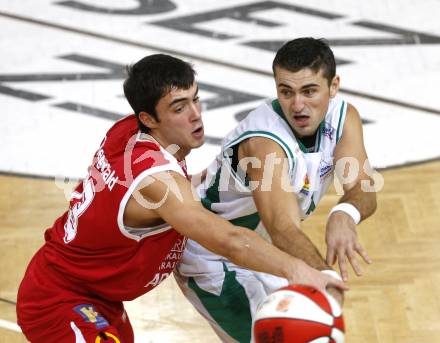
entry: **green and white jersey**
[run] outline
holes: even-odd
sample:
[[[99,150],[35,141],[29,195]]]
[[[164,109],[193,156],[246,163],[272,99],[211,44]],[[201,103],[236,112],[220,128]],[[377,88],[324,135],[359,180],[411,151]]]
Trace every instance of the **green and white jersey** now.
[[[258,232],[264,237],[268,238],[257,211],[252,195],[252,190],[256,187],[247,179],[245,170],[239,167],[233,167],[233,147],[245,140],[252,137],[264,137],[272,140],[279,144],[285,152],[287,159],[281,162],[288,171],[291,187],[297,195],[303,220],[312,212],[333,181],[333,156],[336,145],[341,137],[348,103],[338,96],[331,99],[326,116],[319,126],[313,152],[308,152],[304,146],[295,136],[285,117],[277,100],[265,102],[253,111],[231,132],[223,139],[221,152],[208,168],[206,181],[198,187],[198,192],[204,206],[210,210],[220,215],[235,225],[243,226]],[[193,241],[188,241],[186,255],[194,255],[189,252],[212,255],[208,259],[213,259],[213,255]],[[270,173],[270,161],[259,161],[249,158],[247,163],[252,163],[254,167],[263,167]],[[262,189],[270,190],[270,184],[265,184],[263,179]],[[183,264],[190,263],[183,255]]]

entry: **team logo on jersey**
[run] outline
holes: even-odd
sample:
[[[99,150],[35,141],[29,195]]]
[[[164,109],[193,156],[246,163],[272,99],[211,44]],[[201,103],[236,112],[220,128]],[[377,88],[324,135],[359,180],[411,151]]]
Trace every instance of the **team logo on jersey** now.
[[[121,343],[121,342],[118,337],[108,332],[100,332],[98,336],[96,337],[95,342],[96,343],[106,342],[107,343]]]
[[[89,304],[83,304],[76,306],[72,309],[76,312],[82,317],[85,322],[94,324],[96,328],[100,329],[109,326],[109,324],[106,319],[99,314],[96,310],[94,306]]]
[[[333,138],[333,137],[335,130],[333,127],[329,127],[328,128],[327,123],[325,123],[325,127],[324,125],[321,131],[324,137],[326,137],[330,139],[331,141]]]

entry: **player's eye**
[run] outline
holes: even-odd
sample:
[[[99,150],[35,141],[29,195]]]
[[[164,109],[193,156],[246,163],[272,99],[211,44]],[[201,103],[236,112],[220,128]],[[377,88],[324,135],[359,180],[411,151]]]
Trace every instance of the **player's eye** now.
[[[307,96],[313,96],[317,91],[317,89],[313,88],[309,88],[305,90],[304,91],[303,93]]]
[[[177,107],[176,107],[174,111],[177,113],[179,113],[183,112],[183,111],[185,107],[186,106],[179,106]]]
[[[279,92],[285,97],[289,97],[292,96],[292,91],[288,89],[283,89]]]

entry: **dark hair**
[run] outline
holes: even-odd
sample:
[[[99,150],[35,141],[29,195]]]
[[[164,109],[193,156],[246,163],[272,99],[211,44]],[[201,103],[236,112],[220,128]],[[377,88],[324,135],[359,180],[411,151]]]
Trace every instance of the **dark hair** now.
[[[191,64],[177,58],[163,54],[155,54],[144,57],[133,65],[127,67],[127,76],[123,86],[125,95],[136,116],[140,130],[148,134],[149,129],[139,120],[139,112],[146,112],[153,116],[156,120],[159,120],[156,110],[156,106],[160,99],[167,94],[174,88],[181,89],[189,89],[193,84],[195,77],[195,72]]]
[[[322,68],[323,72],[323,76],[327,79],[329,87],[336,73],[336,65],[334,55],[326,40],[322,39],[317,39],[308,37],[291,40],[284,44],[277,52],[272,65],[273,72],[275,75],[275,67],[279,67],[292,72],[296,72],[304,68],[309,68],[315,72],[319,72]]]

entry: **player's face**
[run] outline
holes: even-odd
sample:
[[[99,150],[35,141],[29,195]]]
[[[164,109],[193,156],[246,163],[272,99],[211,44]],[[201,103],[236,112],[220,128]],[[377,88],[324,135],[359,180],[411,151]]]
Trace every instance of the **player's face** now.
[[[339,87],[339,77],[335,76],[329,88],[327,79],[322,74],[322,70],[316,73],[307,67],[297,72],[292,72],[276,66],[275,73],[275,79],[278,99],[287,120],[297,136],[301,137],[313,135],[324,118],[327,112],[330,98],[336,95]]]
[[[204,129],[201,114],[201,108],[198,93],[198,87],[196,82],[188,89],[180,89],[174,88],[167,94],[161,98],[156,106],[156,110],[159,121],[156,123],[156,127],[153,129],[154,135],[165,148],[171,144],[175,144],[180,148],[177,154],[177,158],[181,159],[187,155],[191,149],[200,147],[204,142]]]

